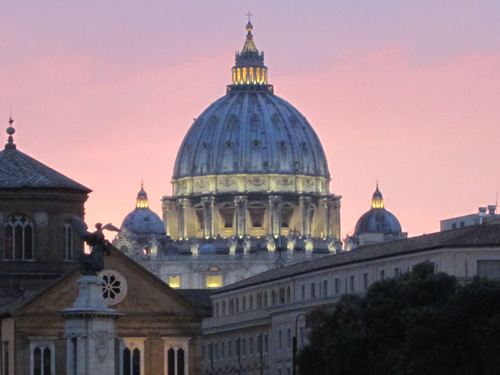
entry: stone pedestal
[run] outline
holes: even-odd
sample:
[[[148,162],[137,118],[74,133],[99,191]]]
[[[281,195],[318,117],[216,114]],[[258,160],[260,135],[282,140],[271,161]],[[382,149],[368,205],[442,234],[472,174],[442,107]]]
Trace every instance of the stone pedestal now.
[[[73,307],[62,311],[61,314],[66,320],[65,334],[67,339],[67,375],[78,375],[115,374],[115,320],[122,314],[113,309],[108,308],[102,294],[102,280],[96,276],[83,276],[79,281],[79,295],[75,302]]]

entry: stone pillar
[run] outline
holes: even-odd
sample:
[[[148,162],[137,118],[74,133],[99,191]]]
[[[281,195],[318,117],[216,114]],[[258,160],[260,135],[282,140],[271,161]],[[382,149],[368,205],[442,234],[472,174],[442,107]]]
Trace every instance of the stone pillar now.
[[[322,200],[322,204],[325,211],[325,221],[324,219],[325,225],[324,234],[324,238],[326,238],[330,237],[331,233],[331,215],[332,199],[328,198],[323,198]]]
[[[236,236],[240,238],[246,236],[247,229],[246,226],[246,222],[247,200],[247,196],[235,196],[234,201],[235,205],[236,217]]]
[[[202,197],[201,201],[203,209],[203,234],[205,238],[209,238],[214,237],[214,219],[213,221],[214,213],[214,202],[215,200],[213,196],[208,197]]]
[[[303,224],[302,232],[302,236],[310,236],[311,234],[311,210],[312,198],[303,196],[301,197],[300,198],[300,205],[302,206]]]
[[[174,203],[175,203],[174,199],[170,197],[162,197],[163,219],[164,224],[166,229],[166,232],[167,236],[171,236],[171,222],[170,224],[172,208],[175,207]]]
[[[275,195],[269,196],[270,218],[270,232],[275,238],[281,236],[281,215],[282,197]]]
[[[122,314],[113,309],[108,308],[102,295],[102,280],[97,276],[84,276],[78,281],[79,287],[79,295],[72,308],[67,309],[60,312],[66,321],[65,333],[67,340],[67,362],[66,371],[67,375],[115,374],[115,320]]]
[[[187,237],[186,226],[185,217],[188,200],[183,198],[181,198],[177,200],[178,220],[178,237],[181,241]]]

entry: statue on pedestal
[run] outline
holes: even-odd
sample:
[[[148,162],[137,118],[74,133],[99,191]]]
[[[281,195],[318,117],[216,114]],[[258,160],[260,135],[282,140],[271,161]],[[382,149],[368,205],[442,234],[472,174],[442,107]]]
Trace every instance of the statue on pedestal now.
[[[83,254],[78,258],[81,266],[81,272],[84,276],[97,275],[104,267],[104,254],[109,255],[110,253],[109,247],[110,242],[104,238],[103,230],[106,230],[119,232],[120,230],[111,224],[110,223],[103,226],[101,223],[96,223],[96,232],[91,232],[87,231],[88,228],[85,222],[80,217],[73,217],[71,221],[74,230],[80,238],[84,240],[91,248],[91,254]]]

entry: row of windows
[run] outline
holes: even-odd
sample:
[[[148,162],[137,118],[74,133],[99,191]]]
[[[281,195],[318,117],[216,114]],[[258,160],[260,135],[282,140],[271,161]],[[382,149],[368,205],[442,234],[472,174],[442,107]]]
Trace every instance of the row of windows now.
[[[250,216],[251,222],[253,228],[263,228],[264,218],[266,210],[266,206],[262,204],[256,204],[248,207],[248,211]],[[223,224],[224,229],[232,229],[234,225],[235,212],[235,208],[231,206],[224,206],[219,209]],[[289,228],[294,209],[289,205],[283,205],[281,211],[281,228]],[[199,230],[203,230],[204,224],[203,207],[200,205],[195,208]]]
[[[230,360],[248,356],[259,355],[267,355],[269,351],[269,338],[267,334],[261,334],[261,335],[246,337],[239,337],[233,340],[222,341],[210,343],[202,346],[203,360],[212,363],[218,361]]]
[[[13,215],[8,218],[4,225],[4,245],[5,243],[3,258],[11,260],[33,260],[35,257],[35,245],[34,226],[32,221],[27,216],[21,215]],[[63,257],[64,260],[74,260],[74,236],[72,227],[69,223],[65,223],[63,229],[62,227],[64,240]]]
[[[248,295],[248,300],[246,295],[242,296],[240,301],[240,297],[230,298],[221,302],[215,302],[214,307],[214,316],[217,317],[237,313],[254,310],[254,309],[265,308],[279,304],[290,303],[292,298],[290,286],[284,287],[284,286],[277,289],[273,289],[269,291],[260,292],[256,293],[256,302],[254,306],[254,295],[252,294]]]
[[[254,305],[254,293],[247,296],[237,297],[215,302],[213,307],[214,313],[214,317],[218,317],[273,306],[279,304],[292,302],[291,289],[289,285],[269,290],[255,293],[256,297],[256,302]],[[358,281],[355,275],[350,275],[344,279],[337,277],[312,282],[300,285],[300,299],[304,300],[318,298],[325,298],[331,296],[337,296],[343,294],[359,292],[363,292],[368,289],[370,282],[368,272],[363,272]],[[394,266],[391,277],[399,277],[401,274],[401,269]],[[372,281],[383,280],[386,278],[386,270],[380,270],[378,274],[378,279]]]
[[[309,295],[307,295],[306,284],[301,284],[301,299],[305,300],[309,298],[327,297],[330,295],[339,295],[345,293],[353,293],[367,290],[369,286],[369,276],[368,272],[362,272],[359,281],[355,275],[351,275],[342,282],[342,278],[336,277],[333,278],[332,290],[330,291],[329,284],[330,286],[329,279],[325,279],[320,282],[311,282],[309,285]],[[386,270],[379,270],[378,279],[373,281],[385,280],[386,276]],[[392,277],[398,277],[401,275],[401,271],[399,267],[394,267]],[[357,280],[359,285],[356,284]]]

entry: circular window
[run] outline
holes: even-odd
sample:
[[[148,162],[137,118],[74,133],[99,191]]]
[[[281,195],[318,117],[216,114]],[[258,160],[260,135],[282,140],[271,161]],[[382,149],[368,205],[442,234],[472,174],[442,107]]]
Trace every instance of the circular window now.
[[[99,273],[99,277],[103,280],[103,297],[106,302],[109,306],[114,305],[122,301],[126,294],[127,290],[127,285],[126,280],[123,275],[118,272],[114,270],[109,269],[105,269]]]

